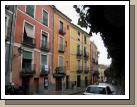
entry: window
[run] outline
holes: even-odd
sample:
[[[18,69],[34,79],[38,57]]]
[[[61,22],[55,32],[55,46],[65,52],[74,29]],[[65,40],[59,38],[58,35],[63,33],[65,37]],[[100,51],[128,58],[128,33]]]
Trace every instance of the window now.
[[[78,30],[78,36],[80,36],[80,32]]]
[[[41,55],[41,64],[43,65],[47,65],[47,55]]]
[[[34,5],[27,5],[26,8],[26,13],[30,16],[34,18]]]
[[[47,55],[41,55],[41,72],[48,72],[47,57]]]
[[[32,52],[27,51],[23,51],[23,55],[22,66],[22,70],[27,71],[25,72],[29,72],[33,69],[31,69],[32,57]]]
[[[67,25],[67,29],[69,30],[69,25]]]
[[[47,48],[48,42],[47,44],[48,40],[48,35],[47,37],[48,34],[44,32],[42,32],[42,42],[41,46],[44,48]]]
[[[65,41],[65,44],[67,48],[67,41]]]
[[[84,47],[84,52],[86,55],[86,47]]]
[[[63,30],[63,23],[64,22],[60,21],[60,26],[59,27],[62,32]]]
[[[30,24],[27,22],[25,22],[24,30],[27,36],[30,37],[34,38],[34,26]]]
[[[6,38],[8,34],[8,30],[9,20],[9,16],[7,15],[5,15],[5,34]]]
[[[59,66],[64,66],[64,60],[63,56],[59,56]]]
[[[48,13],[47,12],[43,10],[43,24],[47,26],[48,26]]]
[[[86,36],[84,36],[84,41],[86,45]]]
[[[80,32],[78,30],[78,39],[80,42]]]
[[[78,68],[80,68],[80,60],[78,60]]]
[[[77,47],[77,51],[80,52],[80,45],[78,43]]]
[[[65,51],[64,50],[64,38],[60,36],[59,39],[59,50]]]

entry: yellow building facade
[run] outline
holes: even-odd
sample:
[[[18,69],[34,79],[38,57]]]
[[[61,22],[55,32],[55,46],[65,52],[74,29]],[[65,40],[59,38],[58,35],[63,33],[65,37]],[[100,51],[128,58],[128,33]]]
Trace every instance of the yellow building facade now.
[[[70,28],[70,83],[75,86],[78,87],[84,87],[88,85],[91,79],[91,75],[90,68],[91,64],[90,63],[90,36],[84,31],[75,25],[71,23]]]

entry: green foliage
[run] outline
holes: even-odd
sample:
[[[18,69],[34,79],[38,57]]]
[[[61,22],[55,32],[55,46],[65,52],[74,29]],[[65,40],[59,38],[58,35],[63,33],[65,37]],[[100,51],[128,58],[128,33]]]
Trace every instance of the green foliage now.
[[[125,81],[124,79],[125,69],[125,7],[123,6],[118,6],[110,5],[112,6],[102,5],[92,5],[76,6],[77,5],[73,6],[79,14],[78,24],[82,27],[88,28],[87,27],[91,28],[90,29],[90,32],[94,32],[96,33],[100,32],[101,34],[101,36],[104,42],[104,44],[107,49],[108,54],[108,58],[112,58],[112,62],[110,67],[107,71],[107,74],[105,75],[112,77],[110,78],[116,79],[120,81],[123,81],[122,85]],[[85,10],[87,11],[84,11]]]

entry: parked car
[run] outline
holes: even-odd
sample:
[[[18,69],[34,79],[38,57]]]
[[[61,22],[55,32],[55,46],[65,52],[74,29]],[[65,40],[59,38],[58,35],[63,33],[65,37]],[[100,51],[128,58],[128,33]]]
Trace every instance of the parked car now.
[[[89,85],[86,89],[84,93],[82,94],[85,95],[111,95],[115,92],[113,91],[111,91],[110,87],[106,85]]]

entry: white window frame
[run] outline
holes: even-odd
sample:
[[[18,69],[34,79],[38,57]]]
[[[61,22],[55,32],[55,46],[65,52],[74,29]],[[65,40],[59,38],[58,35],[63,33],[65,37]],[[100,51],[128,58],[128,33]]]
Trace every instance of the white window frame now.
[[[63,24],[63,31],[65,27],[64,22],[63,20],[59,19],[59,31],[60,29],[60,22],[64,23]]]
[[[42,30],[41,31],[41,37],[40,41],[41,39],[40,43],[40,47],[42,43],[42,35],[43,31],[45,33],[47,33],[47,41],[48,39],[47,44],[49,47],[49,32]]]
[[[32,17],[26,13],[27,4],[26,6],[25,4],[25,12],[29,17],[34,18],[35,18],[36,10],[36,5],[32,5],[34,6],[34,17]]]
[[[64,47],[65,42],[64,44],[65,40],[64,36],[59,35],[58,38],[58,50],[59,50],[60,38],[60,37],[63,38],[63,47],[65,51],[65,45]]]
[[[64,56],[62,55],[58,55],[58,66],[60,66],[59,63],[59,57],[62,57],[63,59],[63,66],[62,64],[63,68],[65,66],[64,63],[65,65],[64,61],[65,63]]]
[[[41,56],[43,55],[47,56],[47,65],[49,66],[49,59],[48,54],[44,53],[40,53],[40,71],[41,73],[41,64],[42,66],[41,59],[42,57]],[[49,68],[49,69],[50,69],[51,68]]]
[[[43,21],[43,11],[47,12],[48,16],[48,25],[44,25],[47,27],[49,27],[49,13],[46,9],[42,8],[42,23],[44,26]]]
[[[23,51],[27,51],[32,53],[32,60],[31,65],[32,65],[36,64],[34,62],[34,51],[23,47]],[[22,64],[23,58],[23,54],[21,54],[21,68],[20,68],[22,71]]]
[[[81,34],[79,30],[77,30],[77,36],[79,40],[77,41],[81,41],[80,40]],[[78,31],[80,34],[80,35],[78,35]]]
[[[22,39],[23,41],[24,31],[25,23],[27,23],[33,26],[33,36],[29,36],[32,37],[34,40],[35,36],[35,25],[26,20],[24,20],[23,25],[22,35]]]

